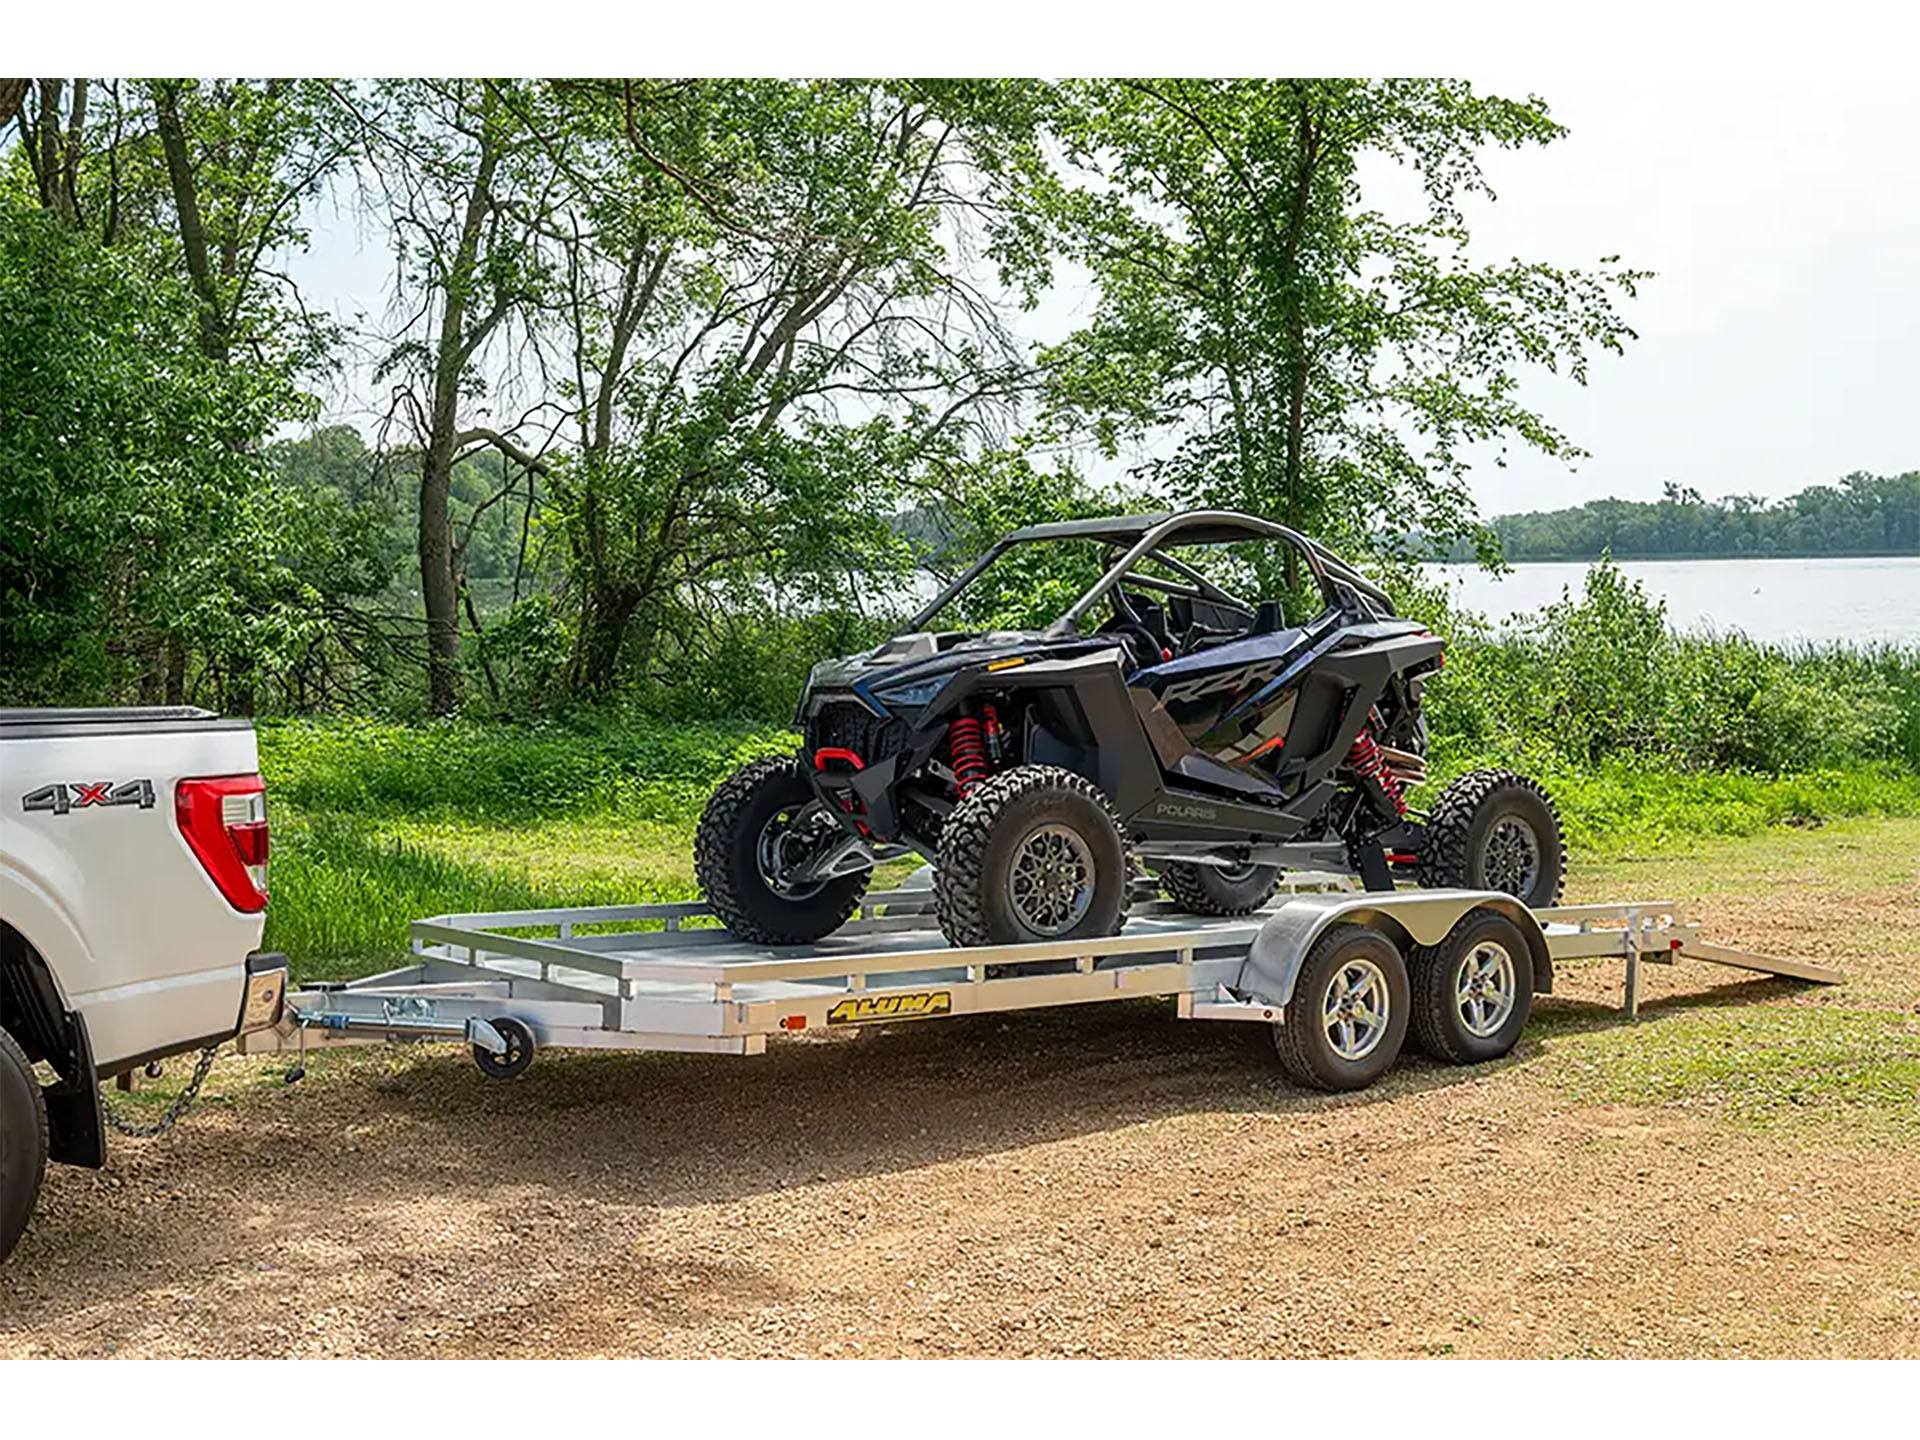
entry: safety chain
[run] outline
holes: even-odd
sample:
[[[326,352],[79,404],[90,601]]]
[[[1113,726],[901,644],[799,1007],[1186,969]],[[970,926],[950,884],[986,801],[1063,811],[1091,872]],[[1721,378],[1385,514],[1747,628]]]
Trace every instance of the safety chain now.
[[[212,1067],[220,1047],[216,1042],[202,1052],[190,1081],[176,1097],[157,1121],[147,1124],[138,1124],[123,1119],[102,1096],[102,1107],[108,1124],[117,1133],[133,1138],[148,1139],[157,1137],[170,1131],[196,1101]]]

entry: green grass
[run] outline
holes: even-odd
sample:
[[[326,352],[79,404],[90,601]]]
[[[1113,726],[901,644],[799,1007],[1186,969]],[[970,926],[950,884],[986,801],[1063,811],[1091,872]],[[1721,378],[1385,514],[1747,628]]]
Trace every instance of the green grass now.
[[[1687,849],[1707,840],[1753,836],[1775,826],[1808,826],[1846,818],[1920,815],[1920,774],[1895,765],[1865,765],[1781,775],[1762,775],[1723,771],[1689,771],[1655,763],[1615,760],[1585,771],[1547,765],[1534,772],[1555,798],[1573,852],[1584,861]]]
[[[277,825],[268,943],[293,957],[296,979],[345,978],[377,968],[403,950],[409,920],[452,911],[504,910],[694,898],[689,851],[692,826],[608,818],[510,827],[381,819],[349,823],[332,813]]]
[[[1710,937],[1834,965],[1846,976],[1839,986],[1809,988],[1681,968],[1675,976],[1727,988],[1651,1004],[1632,1025],[1586,1007],[1548,1003],[1533,1029],[1542,1046],[1535,1072],[1574,1102],[1655,1106],[1755,1129],[1790,1129],[1798,1135],[1832,1132],[1903,1144],[1920,1138],[1920,834],[1920,818],[1823,818],[1742,837],[1701,837],[1577,865],[1568,895],[1573,902],[1632,896],[1681,898],[1699,907]]]
[[[626,721],[611,715],[578,723],[513,726],[454,722],[414,725],[362,720],[295,720],[265,725],[261,733],[262,758],[274,802],[308,815],[333,812],[360,817],[391,816],[538,825],[564,817],[609,815],[675,823],[696,812],[719,779],[750,759],[794,748],[794,737],[784,727]]]
[[[520,727],[449,724],[413,727],[362,721],[308,721],[262,727],[261,749],[274,817],[273,901],[269,911],[268,943],[292,957],[296,979],[345,978],[387,966],[404,952],[408,921],[439,913],[685,899],[694,897],[689,845],[700,808],[719,780],[749,759],[793,746],[793,736],[777,728],[653,724]]]
[[[1693,1007],[1680,1014],[1652,1014],[1637,1025],[1614,1024],[1570,1034],[1568,1011],[1542,1013],[1541,1033],[1549,1042],[1541,1073],[1575,1101],[1662,1106],[1763,1128],[1817,1121],[1913,1137],[1920,1133],[1920,1016],[1815,1005]]]

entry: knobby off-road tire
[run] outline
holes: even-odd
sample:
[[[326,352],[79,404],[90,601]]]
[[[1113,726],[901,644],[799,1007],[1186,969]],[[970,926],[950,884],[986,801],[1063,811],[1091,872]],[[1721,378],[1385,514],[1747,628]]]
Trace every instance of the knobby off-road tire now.
[[[1332,926],[1315,941],[1303,963],[1281,1021],[1272,1026],[1275,1049],[1283,1071],[1297,1084],[1326,1091],[1353,1091],[1371,1085],[1395,1062],[1403,1046],[1409,1022],[1410,992],[1406,965],[1397,946],[1383,933],[1367,925],[1341,924]],[[1344,1054],[1336,1047],[1336,1002],[1353,993],[1357,983],[1368,998],[1366,1013],[1378,1017],[1377,1030],[1369,1036],[1354,1018],[1347,1033],[1354,1041],[1366,1041],[1362,1053]]]
[[[936,913],[941,930],[953,946],[1006,945],[1117,934],[1124,922],[1129,874],[1128,847],[1117,815],[1101,789],[1079,774],[1054,766],[1020,766],[985,780],[950,813],[941,832],[936,887]],[[1085,894],[1061,899],[1038,925],[1034,914],[1047,900],[1016,897],[1015,890],[1032,882],[1031,868],[1048,875],[1085,871]],[[1017,878],[1016,867],[1031,867]]]
[[[1412,991],[1411,1034],[1420,1051],[1439,1062],[1457,1065],[1480,1063],[1504,1056],[1514,1048],[1530,1017],[1534,985],[1533,956],[1525,935],[1514,921],[1494,910],[1479,908],[1469,912],[1438,945],[1414,948],[1407,960]]]
[[[4,1262],[18,1243],[35,1208],[46,1166],[49,1140],[47,1116],[38,1080],[24,1052],[8,1033],[0,1029],[0,1262]]]
[[[694,839],[694,866],[697,883],[721,920],[735,935],[753,943],[779,945],[810,943],[838,929],[857,909],[872,876],[868,870],[834,878],[803,894],[783,894],[772,887],[761,867],[758,842],[769,823],[783,811],[796,811],[816,799],[799,757],[772,757],[749,763],[721,785],[707,804]]]
[[[1515,895],[1532,909],[1557,904],[1565,884],[1566,854],[1558,813],[1546,791],[1534,780],[1507,770],[1479,770],[1461,776],[1447,786],[1429,812],[1416,876],[1422,887],[1498,890]],[[1515,853],[1531,844],[1535,861],[1529,878],[1517,881]]]
[[[1277,888],[1280,874],[1278,867],[1253,865],[1233,871],[1210,865],[1169,862],[1160,868],[1160,886],[1175,904],[1188,913],[1211,916],[1236,916],[1251,913],[1266,904]]]

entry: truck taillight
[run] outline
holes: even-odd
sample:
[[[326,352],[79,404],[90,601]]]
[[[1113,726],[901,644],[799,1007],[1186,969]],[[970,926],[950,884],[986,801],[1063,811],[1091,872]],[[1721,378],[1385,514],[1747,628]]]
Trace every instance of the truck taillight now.
[[[234,908],[247,914],[264,911],[268,900],[267,864],[270,845],[263,778],[253,775],[193,778],[180,781],[176,790],[176,815],[183,837],[222,894]]]

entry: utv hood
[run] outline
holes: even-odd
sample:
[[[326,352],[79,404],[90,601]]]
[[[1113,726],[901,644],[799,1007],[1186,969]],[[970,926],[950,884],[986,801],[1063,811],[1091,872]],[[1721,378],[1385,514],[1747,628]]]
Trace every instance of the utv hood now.
[[[1039,631],[998,631],[958,636],[951,632],[913,632],[897,635],[871,650],[819,663],[811,670],[800,713],[803,719],[810,698],[824,691],[850,691],[887,710],[914,709],[925,704],[948,677],[968,669],[993,666],[998,662],[1081,654],[1117,643],[1109,636],[1051,636]],[[890,702],[886,692],[905,695]]]

